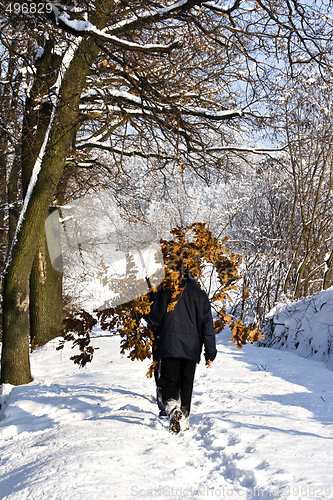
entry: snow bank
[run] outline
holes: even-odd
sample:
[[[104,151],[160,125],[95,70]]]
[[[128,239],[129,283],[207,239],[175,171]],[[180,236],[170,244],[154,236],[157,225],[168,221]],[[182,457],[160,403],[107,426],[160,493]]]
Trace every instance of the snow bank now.
[[[294,351],[301,356],[315,360],[325,362],[329,369],[333,370],[333,359],[332,355],[333,341],[333,287],[330,288],[315,295],[290,304],[279,304],[273,308],[267,316],[264,328],[265,340],[261,341],[259,345],[267,347],[272,347],[289,351]]]

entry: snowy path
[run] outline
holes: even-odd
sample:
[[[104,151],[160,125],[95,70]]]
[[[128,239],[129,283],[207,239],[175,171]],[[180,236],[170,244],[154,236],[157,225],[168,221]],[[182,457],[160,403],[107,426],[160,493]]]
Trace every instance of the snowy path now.
[[[5,402],[0,413],[0,499],[90,500],[163,498],[174,499],[184,498],[269,499],[333,499],[332,459],[333,453],[333,374],[323,363],[307,360],[290,353],[248,345],[240,352],[224,336],[218,337],[218,357],[208,371],[201,362],[197,369],[189,431],[176,436],[167,433],[167,422],[157,418],[153,381],[145,377],[147,363],[133,362],[119,355],[119,337],[95,339],[96,352],[93,363],[83,370],[79,370],[68,359],[72,352],[68,346],[61,354],[52,342],[32,354],[32,367],[35,380],[31,385],[4,389],[10,395],[1,397]]]

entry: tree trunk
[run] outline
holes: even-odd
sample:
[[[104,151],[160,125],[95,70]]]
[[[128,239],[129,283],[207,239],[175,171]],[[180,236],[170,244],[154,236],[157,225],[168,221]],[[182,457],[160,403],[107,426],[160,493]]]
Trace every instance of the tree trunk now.
[[[30,303],[29,307],[30,319],[30,339],[32,348],[43,345],[53,338],[59,336],[62,320],[62,276],[53,269],[49,258],[44,229],[40,229],[42,233],[38,239],[38,245],[33,262],[30,279]],[[42,146],[49,124],[52,112],[52,105],[49,101],[44,102],[39,106],[40,96],[45,95],[54,84],[57,76],[57,70],[61,63],[61,58],[54,53],[54,41],[50,39],[46,42],[42,57],[38,59],[36,66],[36,77],[26,101],[22,135],[22,185],[24,197],[26,195],[34,166]]]
[[[15,156],[13,162],[12,167],[10,171],[8,182],[8,197],[9,211],[8,234],[8,245],[10,246],[15,234],[16,229],[20,211],[19,206],[19,202],[22,194],[19,188],[20,170],[21,169],[20,160],[21,146],[16,144],[15,149]]]
[[[29,281],[32,265],[36,254],[40,238],[44,231],[44,226],[55,191],[60,179],[65,161],[71,147],[79,114],[79,105],[80,95],[85,83],[86,77],[90,72],[90,66],[97,56],[100,49],[89,39],[84,39],[80,44],[80,48],[75,54],[63,78],[60,94],[60,104],[56,111],[37,180],[27,204],[25,213],[12,252],[9,265],[6,272],[3,303],[3,342],[1,366],[1,382],[17,385],[31,382],[31,377],[29,361]]]
[[[4,263],[6,251],[7,237],[7,229],[5,226],[5,207],[7,199],[6,190],[6,160],[4,152],[4,148],[2,144],[1,137],[0,140],[0,272],[1,274],[4,268]],[[1,339],[2,323],[2,314],[0,309],[0,337]],[[0,298],[1,296],[2,280],[0,277]]]
[[[25,383],[29,383],[32,379],[30,371],[29,350],[29,281],[30,267],[28,261],[24,265],[20,266],[20,273],[15,273],[15,277],[8,273],[5,275],[3,291],[4,298],[3,303],[3,327],[1,367],[1,382],[15,385],[19,385]]]
[[[45,344],[60,335],[63,316],[62,313],[62,273],[57,272],[52,266],[47,246],[46,236],[44,231],[39,241],[38,249],[35,256],[30,277],[30,338],[32,349]]]
[[[51,340],[61,335],[63,316],[63,303],[62,290],[63,274],[55,270],[52,265],[49,254],[46,238],[45,230],[39,241],[38,248],[33,263],[30,279],[30,340],[32,349],[43,345]],[[60,205],[65,204],[65,196],[67,185],[73,169],[67,167],[64,170],[56,195],[56,199]]]
[[[6,205],[7,200],[6,185],[7,185],[6,178],[6,155],[5,153],[6,145],[3,140],[3,138],[0,138],[0,272],[2,272],[4,267],[4,259],[6,251],[7,241],[7,230],[5,221]]]

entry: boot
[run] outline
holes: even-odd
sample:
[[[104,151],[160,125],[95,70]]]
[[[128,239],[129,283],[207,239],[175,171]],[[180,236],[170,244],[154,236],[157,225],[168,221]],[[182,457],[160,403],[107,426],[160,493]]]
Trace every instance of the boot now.
[[[186,408],[182,407],[181,406],[181,411],[182,415],[180,421],[180,430],[183,431],[189,430],[189,412]]]
[[[180,423],[183,416],[180,409],[176,407],[170,412],[169,417],[169,432],[173,434],[177,434],[181,431],[181,427]]]

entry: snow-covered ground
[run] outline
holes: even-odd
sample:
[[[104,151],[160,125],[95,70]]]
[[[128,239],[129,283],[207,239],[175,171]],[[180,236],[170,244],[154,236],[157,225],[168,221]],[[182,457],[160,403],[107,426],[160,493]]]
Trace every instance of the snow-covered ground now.
[[[33,353],[31,358],[34,380],[30,385],[15,387],[4,385],[0,415],[0,499],[90,500],[166,498],[171,499],[190,498],[261,499],[333,499],[333,425],[333,373],[321,362],[303,358],[293,353],[249,345],[239,351],[229,341],[229,332],[218,335],[218,356],[209,370],[201,362],[197,369],[189,431],[175,435],[168,434],[167,421],[159,419],[153,381],[144,377],[149,363],[129,360],[119,354],[119,336],[94,339],[96,350],[93,362],[84,369],[78,369],[68,358],[73,352],[68,345],[62,352],[55,349],[58,341],[53,341]]]
[[[313,360],[324,361],[329,369],[333,370],[333,287],[296,302],[284,304],[277,304],[270,312],[267,316],[266,326],[264,330],[265,338],[261,344],[268,347],[272,347],[282,350],[293,351],[304,357],[309,357]]]

